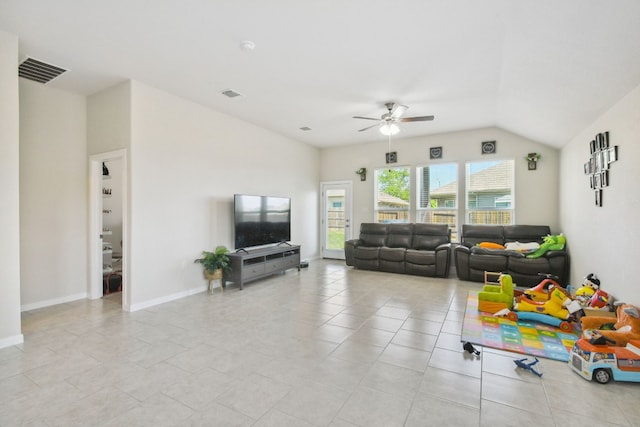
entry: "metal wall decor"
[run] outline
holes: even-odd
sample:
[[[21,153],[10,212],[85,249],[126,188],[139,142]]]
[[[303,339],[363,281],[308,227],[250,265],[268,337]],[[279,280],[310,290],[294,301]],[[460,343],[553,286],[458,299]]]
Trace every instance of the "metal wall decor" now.
[[[441,159],[443,154],[443,151],[442,146],[438,146],[440,147],[431,147],[429,152],[430,154],[430,159]]]
[[[481,143],[481,152],[483,155],[486,154],[495,154],[496,152],[496,141],[485,141]]]
[[[584,165],[584,172],[589,178],[590,187],[594,192],[594,201],[596,206],[601,207],[603,202],[603,188],[607,187],[610,183],[609,174],[610,164],[618,160],[618,146],[611,146],[608,131],[596,135],[594,139],[589,144],[590,154],[590,158]]]
[[[386,163],[388,164],[397,162],[397,152],[387,152],[386,155]]]

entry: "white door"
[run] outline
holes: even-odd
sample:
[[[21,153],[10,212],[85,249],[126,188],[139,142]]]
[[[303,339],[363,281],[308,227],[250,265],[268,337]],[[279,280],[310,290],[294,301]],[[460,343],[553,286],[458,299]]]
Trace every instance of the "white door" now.
[[[321,183],[322,207],[322,258],[345,259],[344,248],[344,241],[351,239],[351,205],[352,183],[349,181],[341,181],[337,182],[327,182]]]

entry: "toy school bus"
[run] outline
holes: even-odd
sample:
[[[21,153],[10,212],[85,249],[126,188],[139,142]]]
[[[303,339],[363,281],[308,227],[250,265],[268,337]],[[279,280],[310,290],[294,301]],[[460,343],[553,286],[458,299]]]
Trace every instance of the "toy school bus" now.
[[[640,341],[636,340],[632,340],[626,347],[618,347],[603,345],[595,345],[581,337],[574,345],[571,352],[570,365],[573,370],[587,380],[594,380],[599,383],[605,384],[612,380],[619,381],[640,382]]]

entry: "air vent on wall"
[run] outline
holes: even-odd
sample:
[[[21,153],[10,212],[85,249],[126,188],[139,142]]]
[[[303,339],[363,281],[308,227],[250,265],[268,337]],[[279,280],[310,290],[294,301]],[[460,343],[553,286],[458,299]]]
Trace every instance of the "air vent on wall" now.
[[[67,71],[65,69],[28,57],[19,65],[19,77],[45,84],[51,81]]]

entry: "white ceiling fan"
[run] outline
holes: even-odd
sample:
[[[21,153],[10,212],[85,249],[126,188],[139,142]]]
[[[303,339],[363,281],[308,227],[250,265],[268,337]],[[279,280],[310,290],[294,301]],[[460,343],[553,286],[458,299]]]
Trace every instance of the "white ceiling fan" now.
[[[390,102],[385,104],[388,111],[379,118],[374,118],[359,116],[354,116],[352,118],[378,121],[378,123],[359,130],[361,132],[377,126],[379,126],[381,132],[385,135],[393,135],[399,132],[399,129],[397,125],[398,122],[407,122],[430,121],[434,119],[434,115],[425,116],[407,117],[403,118],[402,116],[408,108],[407,106]]]

